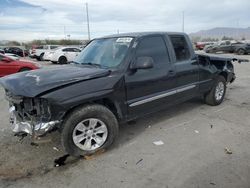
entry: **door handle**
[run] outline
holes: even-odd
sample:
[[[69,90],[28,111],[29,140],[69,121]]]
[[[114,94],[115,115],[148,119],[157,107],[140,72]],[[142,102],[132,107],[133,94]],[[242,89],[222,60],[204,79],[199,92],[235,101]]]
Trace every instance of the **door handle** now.
[[[175,75],[175,71],[173,70],[169,70],[168,75],[169,76],[174,76]]]

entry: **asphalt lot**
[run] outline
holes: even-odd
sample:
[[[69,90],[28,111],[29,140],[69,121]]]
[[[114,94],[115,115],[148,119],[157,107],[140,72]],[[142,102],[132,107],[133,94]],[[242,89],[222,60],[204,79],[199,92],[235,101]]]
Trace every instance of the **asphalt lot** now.
[[[229,85],[224,103],[219,106],[213,107],[204,104],[199,98],[176,106],[169,109],[138,120],[135,124],[128,124],[120,126],[120,137],[110,150],[86,159],[67,158],[66,165],[59,167],[54,167],[54,160],[64,155],[60,143],[60,135],[56,132],[42,139],[38,146],[31,146],[28,136],[21,141],[13,135],[8,122],[8,105],[4,98],[3,89],[0,90],[0,116],[1,120],[0,129],[0,187],[79,187],[115,188],[120,187],[138,188],[142,187],[159,188],[208,188],[212,187],[225,188],[246,188],[250,186],[250,89],[250,63],[235,64],[236,80],[233,84]],[[163,145],[157,146],[152,143],[156,141],[163,141]],[[233,154],[226,154],[225,148],[231,150]],[[48,65],[50,62],[39,62],[43,65]],[[246,58],[250,60],[250,56],[242,56]]]

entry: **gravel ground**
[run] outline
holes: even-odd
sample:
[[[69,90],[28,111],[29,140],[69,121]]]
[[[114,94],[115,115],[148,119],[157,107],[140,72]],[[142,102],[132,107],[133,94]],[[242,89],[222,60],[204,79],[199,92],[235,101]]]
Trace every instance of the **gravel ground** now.
[[[60,134],[55,132],[41,139],[39,145],[32,146],[28,137],[20,141],[19,138],[14,137],[9,127],[8,118],[8,105],[4,98],[3,89],[0,90],[0,117],[1,121],[0,128],[0,187],[73,187],[97,187],[101,188],[122,187],[137,188],[141,187],[184,188],[208,188],[212,187],[225,188],[244,188],[250,187],[250,118],[249,114],[250,108],[250,63],[235,64],[237,79],[233,84],[229,85],[224,103],[219,106],[213,107],[205,105],[201,100],[197,99],[175,106],[169,109],[138,120],[135,124],[126,124],[121,126],[119,138],[110,150],[92,157],[77,159],[70,157],[66,160],[66,165],[59,167],[54,167],[54,160],[64,155],[60,143]],[[155,146],[154,141],[163,141],[163,145]],[[39,62],[46,67],[50,62]],[[250,55],[243,57],[250,59]]]

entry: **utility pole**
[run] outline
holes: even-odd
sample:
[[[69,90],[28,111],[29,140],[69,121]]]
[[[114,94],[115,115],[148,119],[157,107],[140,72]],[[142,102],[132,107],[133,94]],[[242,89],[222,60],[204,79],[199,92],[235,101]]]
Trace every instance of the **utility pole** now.
[[[66,41],[66,37],[65,26],[63,27],[64,29],[64,38]]]
[[[119,28],[117,31],[117,34],[119,34]]]
[[[85,3],[86,7],[86,10],[87,22],[88,36],[88,40],[90,40],[90,33],[89,20],[88,6],[88,3]]]
[[[182,11],[182,32],[186,31],[185,30],[185,13],[186,12]]]
[[[239,29],[240,31],[239,26],[239,19],[236,20],[236,26],[237,24],[236,28],[237,26],[236,31],[236,38],[235,36],[236,39],[240,39],[240,33]]]

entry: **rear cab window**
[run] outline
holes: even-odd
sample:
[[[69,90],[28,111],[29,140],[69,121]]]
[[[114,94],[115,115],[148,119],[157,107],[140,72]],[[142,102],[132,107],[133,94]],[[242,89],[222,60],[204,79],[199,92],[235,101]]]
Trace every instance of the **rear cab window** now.
[[[188,43],[187,44],[186,38],[182,35],[171,35],[169,36],[174,49],[175,54],[176,58],[176,63],[186,61],[190,59],[191,59],[191,55]]]

